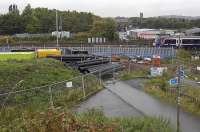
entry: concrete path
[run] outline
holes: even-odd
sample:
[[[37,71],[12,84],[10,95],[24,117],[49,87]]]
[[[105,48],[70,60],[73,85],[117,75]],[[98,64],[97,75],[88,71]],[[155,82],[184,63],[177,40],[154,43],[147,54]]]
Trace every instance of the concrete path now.
[[[161,101],[146,93],[144,91],[137,88],[132,87],[129,85],[123,82],[116,82],[118,83],[108,85],[107,88],[115,94],[119,96],[121,98],[126,102],[135,108],[142,113],[149,116],[163,117],[170,120],[171,123],[175,128],[176,124],[176,107],[174,107],[166,103]],[[180,116],[181,114],[181,126],[182,132],[200,132],[200,118],[198,118],[188,113],[181,111]]]

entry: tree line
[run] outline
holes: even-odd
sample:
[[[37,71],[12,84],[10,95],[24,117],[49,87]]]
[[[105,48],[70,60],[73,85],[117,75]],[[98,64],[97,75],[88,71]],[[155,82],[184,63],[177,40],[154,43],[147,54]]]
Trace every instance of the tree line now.
[[[5,14],[0,15],[0,35],[12,35],[18,33],[50,33],[56,30],[56,10],[54,9],[42,8],[32,8],[30,4],[28,4],[22,12],[23,13],[20,13],[17,7],[17,5],[10,5],[8,9],[9,9],[9,12]],[[116,32],[117,26],[115,22],[112,18],[102,18],[91,13],[83,12],[71,11],[67,10],[69,11],[57,11],[58,13],[58,20],[59,30],[68,31],[72,32],[73,33],[77,33],[79,36],[88,37],[92,36],[97,37],[105,37],[109,40],[114,40],[116,36]]]
[[[145,18],[141,19],[136,17],[133,17],[129,19],[129,23],[127,24],[134,26],[132,27],[146,28],[165,29],[179,29],[179,30],[192,28],[196,27],[200,27],[200,19],[194,20],[185,19],[177,18],[166,18],[156,17],[158,18],[153,17],[149,18]]]

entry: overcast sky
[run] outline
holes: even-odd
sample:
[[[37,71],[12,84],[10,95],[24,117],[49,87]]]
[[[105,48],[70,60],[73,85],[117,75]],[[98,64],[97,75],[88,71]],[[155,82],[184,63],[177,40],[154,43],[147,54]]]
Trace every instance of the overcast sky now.
[[[130,17],[131,16],[139,16],[139,12],[143,12],[145,17],[164,15],[177,15],[196,16],[200,16],[200,0],[0,0],[0,14],[6,13],[8,10],[8,6],[13,3],[17,4],[20,11],[29,3],[30,3],[32,7],[47,7],[51,9],[56,8],[56,9],[65,10],[73,10],[91,12],[97,15],[99,15],[105,17],[126,16]]]

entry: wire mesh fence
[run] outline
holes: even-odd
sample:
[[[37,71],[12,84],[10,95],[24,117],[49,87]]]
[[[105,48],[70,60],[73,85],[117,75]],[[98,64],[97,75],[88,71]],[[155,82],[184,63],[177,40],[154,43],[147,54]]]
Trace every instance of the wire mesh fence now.
[[[86,74],[88,75],[83,75],[67,80],[53,83],[48,85],[42,86],[26,89],[26,88],[22,86],[13,88],[12,90],[6,93],[0,93],[0,97],[1,111],[7,110],[9,108],[17,108],[24,109],[41,110],[46,109],[51,106],[58,107],[68,107],[72,105],[78,101],[101,89],[102,88],[101,79],[96,76],[92,74]]]
[[[176,56],[176,49],[172,48],[166,48],[148,47],[120,47],[100,46],[96,46],[94,47],[63,47],[60,49],[64,52],[62,53],[67,53],[68,49],[73,50],[88,51],[89,54],[93,54],[93,55],[109,57],[113,55],[122,55],[132,57],[138,56],[147,57],[151,57],[154,55],[160,55],[162,59],[163,58],[175,58]],[[0,52],[8,52],[14,49],[19,49],[23,47],[0,47]],[[35,50],[40,49],[46,48],[44,49],[50,49],[55,48],[57,47],[31,47]],[[31,48],[30,46],[29,48]]]

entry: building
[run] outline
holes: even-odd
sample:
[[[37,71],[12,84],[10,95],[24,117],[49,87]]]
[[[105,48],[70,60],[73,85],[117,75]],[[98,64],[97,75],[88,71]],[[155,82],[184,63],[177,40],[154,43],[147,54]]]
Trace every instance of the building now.
[[[200,36],[200,28],[195,28],[187,30],[185,32],[186,37],[187,36]]]
[[[137,39],[142,38],[143,39],[147,39],[151,38],[151,36],[153,29],[131,29],[133,30],[129,30],[127,31],[127,35],[128,35],[130,39]]]
[[[116,17],[115,20],[117,23],[128,23],[129,18],[123,17]]]
[[[52,31],[52,36],[58,37],[57,36],[57,34],[59,38],[64,38],[64,37],[68,38],[72,37],[71,36],[69,31],[57,31],[59,32],[55,31],[53,33]]]
[[[128,39],[127,32],[118,32],[119,38],[121,41],[128,41]]]
[[[151,40],[155,40],[158,35],[164,35],[173,36],[175,32],[176,31],[170,30],[154,29],[134,29],[127,31],[127,36],[129,36],[129,38],[134,39],[140,39]]]
[[[142,18],[144,17],[143,12],[140,12],[140,19],[144,19]]]
[[[33,38],[44,37],[48,37],[52,35],[47,33],[33,34],[26,33],[22,33],[20,34],[16,34],[12,35],[12,37],[21,38]]]

